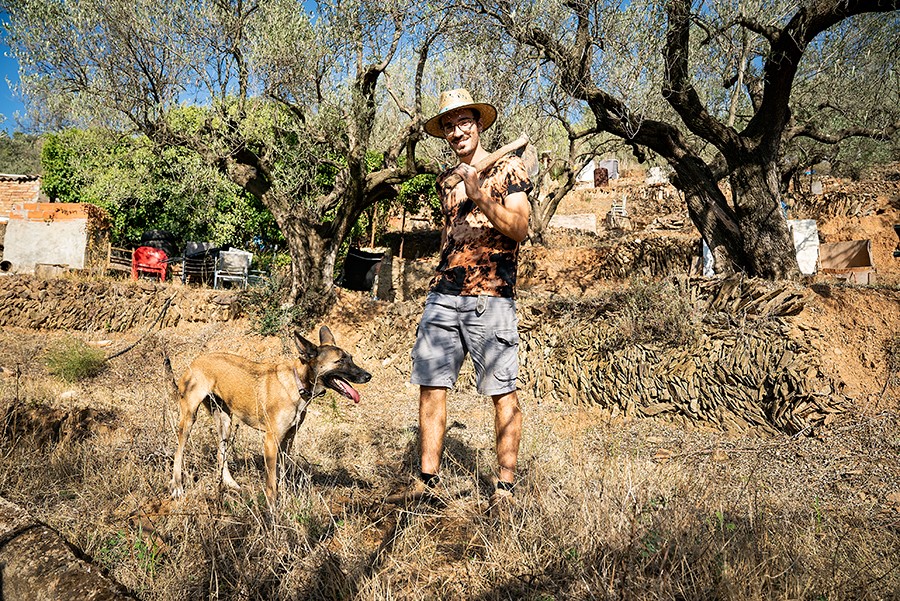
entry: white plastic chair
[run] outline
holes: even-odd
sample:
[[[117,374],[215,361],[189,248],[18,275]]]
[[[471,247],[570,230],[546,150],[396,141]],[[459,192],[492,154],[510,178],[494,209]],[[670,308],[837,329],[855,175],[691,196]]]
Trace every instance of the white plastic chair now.
[[[214,288],[219,288],[220,282],[236,282],[240,284],[241,288],[246,288],[248,281],[248,276],[252,259],[252,253],[234,249],[226,251],[219,251],[216,261],[216,265],[214,273]]]

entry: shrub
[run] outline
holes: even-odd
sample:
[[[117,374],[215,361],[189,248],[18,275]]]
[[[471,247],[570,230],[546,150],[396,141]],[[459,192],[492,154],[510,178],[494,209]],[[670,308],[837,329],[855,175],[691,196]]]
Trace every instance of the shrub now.
[[[69,382],[73,382],[96,376],[104,370],[106,358],[102,350],[93,348],[79,340],[68,340],[49,350],[45,360],[49,372]]]
[[[669,280],[657,281],[635,278],[627,288],[608,292],[600,296],[588,298],[561,298],[553,300],[543,309],[554,322],[556,331],[561,340],[587,339],[592,341],[594,348],[606,352],[613,352],[635,345],[652,345],[658,347],[679,347],[689,345],[697,339],[700,333],[701,315],[694,305],[689,291]],[[560,345],[560,349],[567,353],[569,345]]]
[[[333,303],[333,297],[321,297],[308,295],[298,304],[294,305],[287,302],[289,285],[289,277],[273,274],[260,285],[249,288],[244,295],[244,306],[252,325],[252,331],[263,336],[279,336],[292,327],[301,325],[305,322],[314,321],[323,315]]]
[[[698,337],[698,316],[691,302],[690,295],[684,291],[680,290],[670,281],[658,281],[635,279],[627,289],[613,295],[612,304],[618,308],[613,323],[617,335],[610,341],[616,349],[635,344],[654,343],[663,346],[681,346],[692,342]]]

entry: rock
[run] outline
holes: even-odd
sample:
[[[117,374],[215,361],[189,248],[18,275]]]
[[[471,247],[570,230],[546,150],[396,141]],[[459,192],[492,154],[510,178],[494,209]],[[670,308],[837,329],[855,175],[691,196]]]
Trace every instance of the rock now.
[[[670,450],[663,448],[659,448],[654,454],[652,458],[657,462],[664,463],[674,457],[674,452]]]
[[[5,601],[57,601],[63,599],[76,599],[80,601],[120,601],[136,599],[119,584],[102,573],[100,568],[81,558],[84,554],[73,547],[51,528],[33,519],[21,508],[0,497],[0,586],[0,597]]]

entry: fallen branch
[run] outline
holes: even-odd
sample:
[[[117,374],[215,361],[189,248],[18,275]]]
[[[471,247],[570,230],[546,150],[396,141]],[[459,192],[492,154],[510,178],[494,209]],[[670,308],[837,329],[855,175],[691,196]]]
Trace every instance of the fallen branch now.
[[[126,348],[111,355],[105,359],[107,362],[126,353],[136,346],[148,336],[156,324],[160,322],[177,294],[177,293],[171,296],[164,304],[156,320],[152,323],[144,334],[137,340]]]

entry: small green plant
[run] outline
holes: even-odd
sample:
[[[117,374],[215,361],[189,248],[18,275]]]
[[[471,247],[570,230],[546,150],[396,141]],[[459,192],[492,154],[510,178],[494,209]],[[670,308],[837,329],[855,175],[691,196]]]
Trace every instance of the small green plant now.
[[[661,534],[655,530],[650,530],[641,538],[639,554],[641,558],[646,560],[660,552],[663,547],[664,540]]]
[[[255,332],[265,336],[275,336],[283,334],[287,329],[319,318],[333,305],[333,297],[326,295],[307,295],[297,304],[288,303],[288,291],[290,287],[289,275],[273,275],[265,280],[261,285],[249,288],[244,294],[243,303]]]
[[[160,558],[159,548],[152,540],[148,543],[144,538],[142,529],[138,528],[137,535],[133,538],[124,530],[119,530],[103,542],[97,553],[98,560],[105,566],[111,569],[117,566],[129,557],[133,557],[147,574],[151,576],[155,574]]]
[[[821,532],[825,521],[825,514],[820,500],[818,496],[815,496],[813,502],[814,518],[815,522],[816,532]]]
[[[301,315],[301,310],[295,306],[286,304],[285,285],[281,278],[274,275],[263,281],[262,285],[249,288],[245,295],[245,306],[255,332],[264,336],[277,336],[287,327],[296,322]]]
[[[99,548],[96,554],[97,559],[103,564],[108,567],[112,567],[118,564],[128,556],[126,542],[127,536],[124,530],[119,530],[103,542]]]
[[[45,360],[49,372],[69,382],[74,382],[93,377],[102,372],[105,367],[106,361],[103,351],[92,347],[81,341],[72,339],[59,344],[48,351]]]

